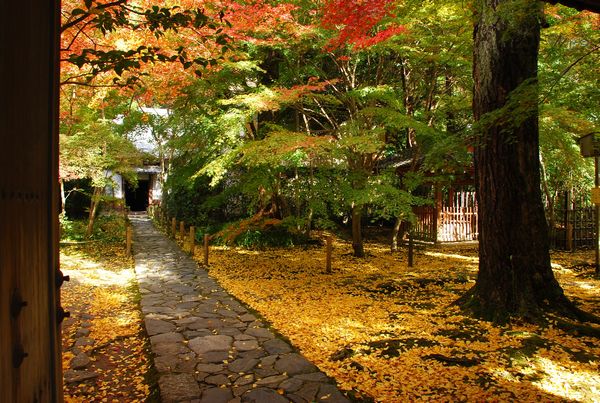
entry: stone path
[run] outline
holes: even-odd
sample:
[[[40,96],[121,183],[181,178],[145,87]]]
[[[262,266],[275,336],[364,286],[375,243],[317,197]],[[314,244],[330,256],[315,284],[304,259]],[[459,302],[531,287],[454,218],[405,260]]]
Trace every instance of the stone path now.
[[[142,297],[141,304],[146,329],[150,338],[154,361],[159,377],[160,394],[163,402],[237,403],[246,402],[268,403],[303,402],[348,402],[331,381],[311,363],[292,349],[289,344],[275,336],[265,324],[225,291],[201,268],[172,241],[156,230],[147,218],[133,216],[135,269]]]

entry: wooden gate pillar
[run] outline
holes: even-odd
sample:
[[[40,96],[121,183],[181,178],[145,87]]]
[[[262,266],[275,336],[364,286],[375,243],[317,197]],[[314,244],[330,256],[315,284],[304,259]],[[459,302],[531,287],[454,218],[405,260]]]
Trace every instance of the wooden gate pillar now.
[[[58,189],[58,78],[59,20],[60,4],[58,0],[22,0],[3,2],[0,20],[0,277],[0,402],[62,402],[62,380],[60,352],[59,320],[65,312],[59,310],[59,288],[63,279],[58,270],[58,216],[60,199]]]

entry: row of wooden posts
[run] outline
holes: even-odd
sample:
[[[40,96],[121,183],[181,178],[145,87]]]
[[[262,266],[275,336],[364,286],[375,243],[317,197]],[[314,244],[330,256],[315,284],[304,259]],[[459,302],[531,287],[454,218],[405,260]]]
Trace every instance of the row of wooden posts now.
[[[179,222],[179,232],[177,229],[177,219],[173,216],[170,221],[171,225],[170,234],[175,240],[179,234],[179,238],[183,243],[183,248],[186,249],[186,241],[189,246],[189,252],[193,257],[195,250],[196,231],[194,226],[189,226],[189,234],[186,233],[184,220]],[[331,236],[326,236],[326,273],[332,273],[332,261],[333,241]],[[161,220],[166,223],[168,220],[166,214],[161,210],[159,206],[150,206],[148,210],[150,217]],[[209,242],[210,236],[204,233],[203,242],[203,262],[205,266],[209,266]],[[408,266],[413,267],[413,249],[414,245],[412,235],[409,239],[409,255]],[[131,255],[131,226],[128,226],[127,233],[127,254]]]
[[[194,226],[189,226],[189,232],[186,232],[184,220],[179,222],[179,231],[177,231],[177,220],[174,216],[171,220],[171,228],[170,235],[176,240],[179,232],[179,238],[182,242],[184,251],[186,248],[186,243],[188,244],[188,248],[189,253],[193,256],[195,252],[196,240],[196,230]],[[204,234],[203,239],[203,264],[207,267],[209,264],[209,243],[210,237],[208,234]]]
[[[196,245],[196,229],[194,226],[190,226],[188,232],[186,230],[184,221],[179,221],[179,226],[177,225],[178,221],[174,216],[169,220],[165,212],[158,206],[149,206],[148,211],[149,216],[166,224],[170,221],[170,231],[168,231],[169,235],[175,240],[179,239],[183,244],[183,249],[188,251],[193,256],[194,256]],[[205,266],[209,266],[209,243],[210,237],[208,234],[204,234],[203,241],[203,263]]]
[[[185,221],[179,221],[179,231],[177,225],[177,219],[173,216],[170,220],[170,234],[175,240],[179,234],[179,238],[184,244],[184,249],[186,249],[186,242],[188,243],[190,254],[194,255],[195,245],[195,226],[189,226],[189,234],[186,240]],[[326,239],[326,273],[332,273],[332,252],[333,246],[332,237],[328,236]],[[148,213],[150,217],[160,220],[165,223],[169,221],[166,214],[159,206],[150,206],[148,209]],[[209,261],[209,242],[210,236],[206,233],[203,238],[203,251],[204,265],[208,267]]]

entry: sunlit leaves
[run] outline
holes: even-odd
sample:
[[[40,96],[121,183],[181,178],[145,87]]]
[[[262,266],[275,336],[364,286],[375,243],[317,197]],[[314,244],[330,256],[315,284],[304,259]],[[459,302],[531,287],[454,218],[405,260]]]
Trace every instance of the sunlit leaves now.
[[[331,148],[331,138],[324,136],[319,137],[313,136],[309,136],[303,133],[293,132],[280,129],[274,129],[265,139],[247,143],[240,149],[241,157],[240,162],[248,166],[257,166],[262,164],[274,166],[283,165],[292,166],[301,166],[309,162],[311,154],[314,157],[321,153],[325,153],[327,149]]]
[[[89,337],[95,340],[95,345],[81,348],[91,359],[88,369],[97,373],[99,377],[83,383],[70,383],[64,385],[65,401],[70,402],[95,401],[116,401],[141,402],[146,400],[150,394],[150,386],[147,381],[150,364],[142,331],[140,313],[136,304],[134,289],[135,275],[131,267],[132,260],[126,256],[122,244],[111,245],[100,242],[92,246],[66,247],[61,251],[61,270],[72,279],[62,287],[61,293],[62,305],[71,313],[71,318],[63,327],[63,370],[70,369],[70,361],[74,356],[71,349],[76,339],[76,332],[81,329],[90,329]],[[81,326],[85,322],[87,327]]]
[[[117,130],[114,122],[102,118],[98,112],[87,106],[78,105],[72,109],[73,114],[65,118],[61,127],[60,146],[60,161],[61,179],[71,179],[90,178],[94,187],[103,187],[112,184],[111,173],[118,173],[135,182],[133,167],[141,162],[141,152],[135,148],[132,142],[120,135]]]
[[[593,170],[591,161],[583,159],[580,155],[576,140],[583,135],[600,130],[600,117],[596,106],[600,97],[600,81],[597,67],[600,63],[600,33],[594,27],[598,20],[598,16],[588,12],[578,12],[567,7],[546,5],[545,12],[549,27],[543,30],[539,64],[540,72],[541,103],[540,108],[540,150],[544,170],[543,183],[546,187],[548,202],[553,204],[562,192],[573,190],[586,193],[588,188],[593,184]]]
[[[473,283],[477,269],[477,257],[472,247],[429,247],[417,253],[415,269],[407,268],[405,255],[391,255],[384,245],[367,244],[368,259],[349,258],[350,244],[337,240],[334,245],[333,274],[325,274],[325,250],[320,247],[303,250],[299,248],[257,252],[230,248],[214,250],[216,257],[209,270],[232,293],[258,311],[323,371],[336,379],[340,387],[380,401],[561,401],[574,398],[589,402],[599,397],[596,383],[600,380],[597,370],[600,351],[593,339],[568,335],[551,326],[544,328],[516,323],[501,327],[463,316],[451,303]],[[597,311],[598,280],[577,278],[578,273],[568,268],[576,261],[590,258],[589,253],[582,252],[574,256],[568,253],[556,255],[556,273],[569,295],[579,295],[586,308]]]
[[[103,75],[111,76],[112,71],[118,76],[111,79],[114,86],[129,86],[140,85],[139,78],[149,64],[178,62],[185,70],[193,65],[205,67],[217,56],[205,51],[207,47],[215,50],[228,48],[228,36],[221,30],[222,19],[207,15],[204,10],[192,7],[161,7],[143,2],[134,2],[123,0],[105,3],[94,1],[89,2],[69,1],[63,4],[62,37],[61,59],[63,63],[62,84],[87,84]],[[194,31],[196,42],[206,43],[202,54],[195,48],[188,53],[181,50],[166,33],[181,34]],[[154,46],[135,46],[140,39]],[[132,40],[132,44],[124,49],[118,46],[119,39],[121,46]],[[121,78],[123,72],[129,72],[131,77]],[[76,71],[69,64],[77,66]]]

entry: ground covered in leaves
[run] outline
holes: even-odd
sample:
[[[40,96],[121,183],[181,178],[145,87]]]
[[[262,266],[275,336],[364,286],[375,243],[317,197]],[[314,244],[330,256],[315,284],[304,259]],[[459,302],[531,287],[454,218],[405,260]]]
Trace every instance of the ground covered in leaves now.
[[[65,401],[70,402],[139,402],[151,400],[153,392],[150,365],[138,302],[138,294],[133,267],[133,260],[125,255],[124,245],[120,243],[108,243],[100,241],[61,247],[61,270],[71,278],[62,288],[62,305],[72,316],[66,319],[62,326],[63,368]]]
[[[228,248],[211,248],[210,272],[227,290],[264,316],[276,330],[289,339],[305,356],[338,381],[340,388],[354,394],[359,399],[387,402],[423,401],[515,401],[524,402],[547,401],[600,401],[600,346],[597,339],[566,333],[551,325],[544,328],[515,322],[501,327],[464,316],[451,304],[473,284],[477,273],[477,246],[427,246],[417,251],[414,268],[407,267],[406,250],[392,254],[385,245],[368,244],[366,260],[350,257],[351,245],[337,241],[334,246],[333,274],[325,273],[325,253],[322,247],[297,248],[256,251]],[[593,250],[574,253],[554,253],[553,258],[555,272],[566,293],[584,309],[600,315],[600,281],[593,279]]]

